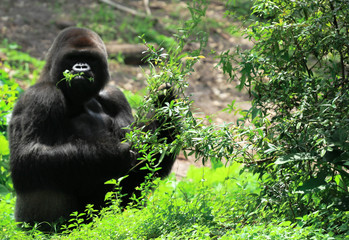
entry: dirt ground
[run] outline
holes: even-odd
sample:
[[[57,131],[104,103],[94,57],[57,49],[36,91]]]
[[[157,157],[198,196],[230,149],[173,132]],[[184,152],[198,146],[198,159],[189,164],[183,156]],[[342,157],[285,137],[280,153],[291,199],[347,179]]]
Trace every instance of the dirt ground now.
[[[82,6],[91,8],[95,8],[102,3],[96,0],[76,0],[72,1],[64,0],[55,1],[37,0],[1,0],[0,7],[0,40],[6,38],[11,42],[15,42],[21,46],[23,51],[27,52],[32,56],[40,59],[44,59],[46,53],[53,40],[60,30],[66,26],[75,25],[72,14],[76,13],[73,9]],[[237,82],[229,83],[226,82],[227,76],[224,76],[221,70],[215,67],[218,61],[208,55],[195,66],[196,71],[190,76],[189,83],[188,94],[192,94],[192,99],[195,101],[194,106],[198,116],[211,115],[216,123],[230,122],[236,121],[237,116],[220,111],[235,99],[238,106],[243,109],[249,109],[250,106],[248,94],[238,91],[235,87]],[[142,66],[143,70],[139,66],[125,65],[113,62],[110,66],[112,82],[110,83],[116,85],[121,88],[135,92],[139,90],[145,86],[144,70],[147,71],[147,66]],[[243,38],[233,37],[221,31],[221,29],[210,29],[210,36],[208,40],[208,49],[216,51],[218,53],[228,50],[235,51],[237,44],[243,48],[251,48],[251,43]],[[154,17],[160,18],[171,16],[170,11],[178,6],[184,9],[186,5],[185,1],[157,0],[150,0],[150,8]],[[198,166],[201,165],[200,161],[196,162],[192,159],[186,160],[181,154],[174,165],[173,170],[179,178],[185,176],[190,165],[194,164]],[[208,16],[219,21],[228,21],[223,18],[225,9],[223,4],[218,0],[212,2],[208,8],[207,13]],[[115,1],[134,9],[144,12],[144,8],[143,1],[139,0],[123,1],[119,0]]]

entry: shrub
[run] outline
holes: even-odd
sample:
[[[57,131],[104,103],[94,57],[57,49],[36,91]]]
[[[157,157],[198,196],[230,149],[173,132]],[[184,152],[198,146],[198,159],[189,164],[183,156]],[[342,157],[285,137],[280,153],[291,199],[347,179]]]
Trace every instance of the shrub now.
[[[9,83],[9,79],[8,75],[4,70],[0,69],[0,195],[5,195],[13,191],[12,183],[10,178],[9,163],[9,154],[10,154],[7,140],[6,135],[7,126],[9,117],[15,102],[18,96],[18,85],[13,83],[9,85],[3,84],[4,82]]]
[[[253,98],[253,106],[245,116],[252,124],[253,128],[245,133],[244,137],[249,140],[248,147],[257,152],[248,161],[250,166],[256,166],[255,171],[263,174],[268,173],[270,177],[266,181],[262,196],[268,196],[267,206],[290,219],[317,211],[322,211],[321,217],[324,227],[328,227],[331,221],[340,226],[342,222],[328,219],[334,209],[341,211],[349,211],[349,195],[348,191],[349,181],[348,141],[349,125],[348,117],[349,113],[348,76],[347,69],[349,58],[348,18],[349,8],[348,1],[332,0],[296,1],[270,0],[257,0],[253,7],[253,14],[261,18],[246,30],[247,37],[256,43],[251,50],[239,51],[232,56],[228,51],[221,55],[221,63],[223,70],[233,78],[241,73],[239,88],[247,87]]]

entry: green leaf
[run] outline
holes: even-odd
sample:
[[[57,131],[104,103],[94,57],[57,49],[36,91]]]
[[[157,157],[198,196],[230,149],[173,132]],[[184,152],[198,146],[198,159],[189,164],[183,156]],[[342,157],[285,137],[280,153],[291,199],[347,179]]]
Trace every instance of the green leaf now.
[[[311,178],[303,183],[303,185],[297,188],[297,191],[304,192],[315,192],[320,191],[325,189],[327,183],[325,182],[324,178],[320,177],[316,177],[318,178]]]
[[[309,153],[294,153],[296,154],[291,154],[284,156],[278,158],[275,162],[276,165],[280,165],[291,162],[300,161],[314,160],[316,158]]]
[[[0,135],[0,155],[9,155],[9,153],[10,153],[7,139],[4,137],[6,136]]]
[[[282,227],[288,227],[293,223],[290,221],[285,221],[281,223],[277,226]]]
[[[1,184],[0,185],[0,195],[5,195],[11,192],[8,190],[8,188],[5,188],[7,187]]]
[[[254,119],[260,114],[261,110],[257,108],[252,108],[252,114],[251,112],[252,116],[252,121]]]

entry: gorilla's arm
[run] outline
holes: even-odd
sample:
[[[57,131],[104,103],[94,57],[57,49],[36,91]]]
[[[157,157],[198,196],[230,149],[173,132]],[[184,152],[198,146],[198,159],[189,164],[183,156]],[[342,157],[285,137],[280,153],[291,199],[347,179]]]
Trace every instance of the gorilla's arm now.
[[[103,110],[110,116],[114,119],[114,122],[119,125],[120,128],[124,128],[128,126],[135,121],[132,115],[132,111],[130,106],[125,96],[119,88],[113,87],[107,87],[101,92],[97,98],[103,107]]]
[[[88,186],[89,180],[99,179],[103,182],[117,173],[121,175],[127,171],[130,167],[132,158],[128,144],[121,144],[117,138],[105,137],[101,137],[95,141],[85,141],[81,139],[70,138],[69,131],[66,121],[66,108],[64,96],[58,88],[52,83],[40,83],[30,88],[26,92],[19,100],[13,112],[12,118],[9,131],[11,148],[11,165],[12,177],[17,190],[27,191],[38,186],[41,188],[44,186],[52,188],[59,186],[72,190],[79,189],[83,183]]]
[[[98,102],[100,102],[103,107],[103,111],[105,111],[108,115],[113,117],[115,122],[122,128],[129,126],[134,121],[131,108],[125,96],[120,89],[113,87],[108,87],[100,93],[100,94],[97,98]],[[166,124],[172,125],[172,118],[168,117],[164,117],[160,119],[154,119],[154,112],[150,111],[146,117],[149,121],[145,123],[138,124],[139,127],[143,127],[144,131],[149,131],[153,132],[161,126],[163,126]],[[154,107],[159,108],[165,106],[165,103],[170,102],[176,98],[174,93],[171,87],[167,86],[159,89],[158,104]],[[168,142],[172,142],[173,137],[178,133],[175,131],[169,131],[168,129],[160,131],[160,138],[167,138]],[[174,129],[177,126],[173,126]],[[125,136],[123,134],[122,138]]]
[[[173,116],[160,115],[157,118],[154,112],[148,112],[147,117],[150,121],[146,123],[146,126],[144,127],[144,131],[148,131],[155,132],[159,128],[161,129],[159,133],[159,139],[166,139],[166,143],[171,143],[174,141],[175,137],[179,132],[179,126],[177,126],[176,122],[179,122],[174,120],[177,116],[173,115]],[[161,108],[172,101],[176,99],[176,94],[174,89],[168,84],[163,84],[158,90],[157,101],[155,104],[155,108]],[[157,176],[162,178],[168,176],[171,170],[174,163],[176,157],[176,153],[167,153],[163,158],[159,166],[162,168],[157,172]],[[160,160],[162,154],[158,154],[154,157]]]
[[[115,122],[122,128],[127,126],[134,121],[133,120],[130,107],[123,93],[118,88],[110,88],[103,91],[97,98],[106,113],[114,118]],[[130,202],[130,198],[133,193],[140,197],[141,192],[135,188],[145,181],[145,177],[151,172],[140,169],[145,166],[145,163],[140,164],[136,160],[136,164],[131,171],[127,173],[128,177],[121,182],[122,194],[127,194],[123,198],[122,206],[126,206]],[[149,121],[145,123],[140,123],[137,127],[142,127],[144,131],[149,131],[154,133],[159,128],[165,124],[168,124],[169,126],[173,125],[172,129],[161,130],[159,133],[159,138],[166,138],[168,143],[172,142],[177,132],[177,126],[174,126],[170,117],[166,117],[155,119],[154,112],[149,112],[146,117]],[[175,160],[175,153],[170,153],[162,157],[162,162],[158,165],[162,168],[156,172],[156,176],[165,177],[169,174]],[[159,103],[156,107],[160,108],[164,106],[166,102],[172,101],[175,97],[172,91],[167,91],[168,95],[159,94]],[[124,137],[127,130],[121,130],[121,139]],[[154,157],[160,161],[162,154],[158,154]]]

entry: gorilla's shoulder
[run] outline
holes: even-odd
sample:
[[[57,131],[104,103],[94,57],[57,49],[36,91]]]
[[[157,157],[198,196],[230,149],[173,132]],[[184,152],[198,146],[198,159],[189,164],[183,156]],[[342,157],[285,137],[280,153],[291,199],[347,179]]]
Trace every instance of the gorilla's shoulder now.
[[[105,112],[109,115],[115,117],[119,114],[122,114],[125,119],[123,120],[132,121],[133,121],[132,112],[130,105],[125,96],[123,92],[118,88],[114,86],[108,86],[100,92],[96,98],[98,102],[102,105]]]
[[[28,88],[21,96],[16,106],[19,108],[24,109],[32,113],[38,110],[42,114],[48,110],[53,108],[57,111],[65,108],[65,102],[63,94],[54,84],[47,82],[40,82]]]
[[[101,102],[107,105],[112,105],[113,107],[128,108],[126,109],[130,108],[129,105],[129,104],[123,92],[118,88],[114,86],[108,86],[100,92],[98,98],[100,101]]]
[[[38,102],[47,101],[51,101],[60,100],[58,99],[64,100],[64,98],[63,94],[61,90],[57,88],[55,84],[48,82],[41,82],[32,86],[26,90],[23,96],[24,99],[31,99],[35,100],[35,98]]]
[[[113,97],[117,98],[125,96],[124,95],[123,93],[118,87],[114,86],[108,86],[104,88],[99,94],[101,97],[108,98]]]

